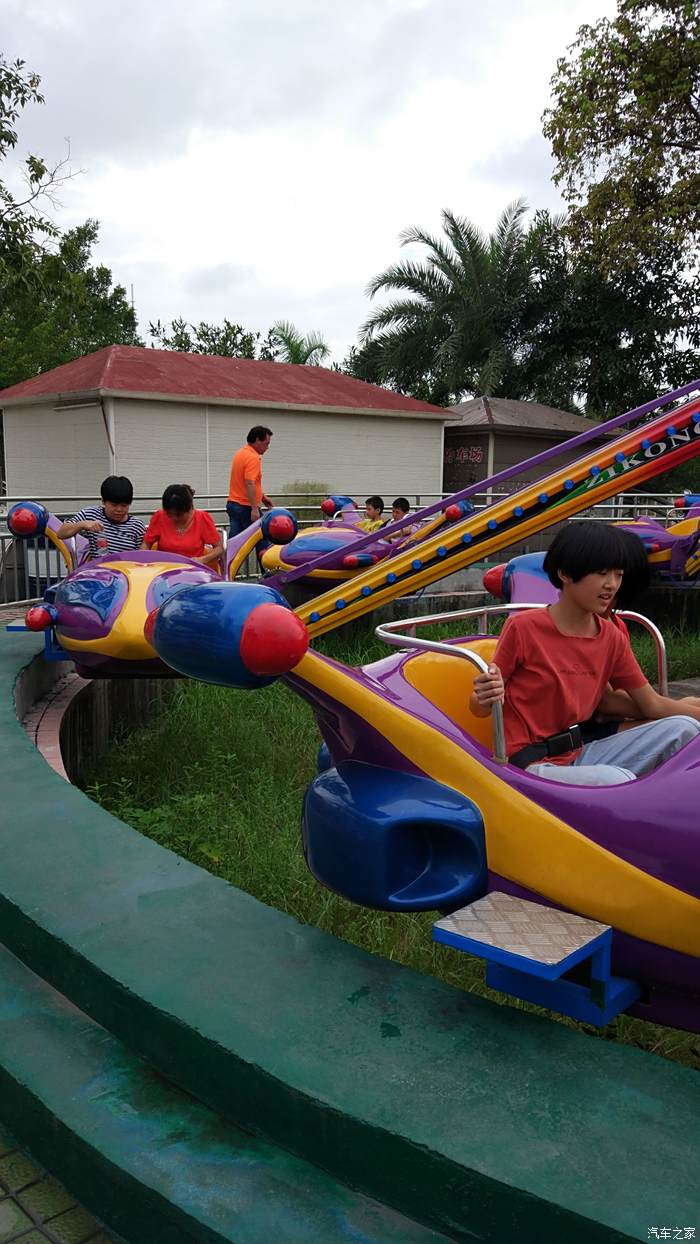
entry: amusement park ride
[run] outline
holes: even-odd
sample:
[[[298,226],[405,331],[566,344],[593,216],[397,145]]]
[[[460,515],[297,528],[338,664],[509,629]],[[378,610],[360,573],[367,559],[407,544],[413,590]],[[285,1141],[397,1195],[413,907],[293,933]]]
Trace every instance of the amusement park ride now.
[[[624,1010],[663,1023],[700,1032],[700,824],[696,813],[700,737],[645,777],[619,786],[581,787],[538,778],[506,762],[500,703],[489,720],[472,716],[468,704],[473,678],[488,667],[497,640],[487,634],[483,608],[383,625],[376,632],[399,651],[355,670],[310,648],[313,638],[685,462],[700,451],[700,381],[609,421],[605,428],[619,433],[590,452],[598,427],[411,516],[421,526],[406,538],[404,519],[381,530],[382,556],[376,535],[344,537],[312,558],[282,554],[296,543],[296,520],[277,509],[228,544],[226,578],[188,560],[154,552],[104,557],[72,571],[27,618],[29,628],[47,628],[49,654],[72,657],[81,673],[173,672],[225,686],[255,689],[280,677],[312,706],[322,738],[318,775],[307,790],[301,822],[307,865],[320,882],[359,904],[401,912],[432,910],[443,914],[434,927],[434,937],[487,959],[487,981],[501,990],[600,1025]],[[578,459],[474,513],[468,497],[580,447]],[[276,547],[268,562],[275,579],[252,584],[231,581],[248,553],[261,541]],[[15,535],[51,534],[50,518],[42,508],[25,502],[7,516]],[[279,590],[293,581],[325,574],[332,587],[293,611]],[[401,632],[437,622],[454,624],[458,637],[439,643]],[[525,602],[521,594],[495,612],[547,603],[539,593]]]

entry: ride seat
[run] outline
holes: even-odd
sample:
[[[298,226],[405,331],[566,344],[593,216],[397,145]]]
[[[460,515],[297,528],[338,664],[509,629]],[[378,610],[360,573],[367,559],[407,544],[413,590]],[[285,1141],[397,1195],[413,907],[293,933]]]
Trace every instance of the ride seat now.
[[[433,652],[420,652],[408,658],[403,667],[403,675],[407,682],[423,695],[476,741],[489,751],[493,750],[491,715],[483,718],[477,717],[470,711],[469,703],[474,681],[480,671],[466,660]],[[496,636],[470,640],[453,646],[472,649],[488,662],[492,660],[498,640]]]

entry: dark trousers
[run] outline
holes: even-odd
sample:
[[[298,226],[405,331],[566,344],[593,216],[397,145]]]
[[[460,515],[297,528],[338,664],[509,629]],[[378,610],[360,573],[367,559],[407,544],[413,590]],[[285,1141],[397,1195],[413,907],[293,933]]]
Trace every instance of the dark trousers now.
[[[237,535],[251,525],[252,520],[251,515],[251,507],[242,505],[236,502],[228,501],[226,507],[229,520],[229,539]]]

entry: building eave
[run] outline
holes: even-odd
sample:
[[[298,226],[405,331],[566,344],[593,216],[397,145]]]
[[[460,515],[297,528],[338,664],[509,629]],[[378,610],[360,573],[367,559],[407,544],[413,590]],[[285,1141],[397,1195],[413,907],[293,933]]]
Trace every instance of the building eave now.
[[[58,403],[68,406],[72,403],[98,404],[102,398],[153,401],[199,405],[233,407],[295,413],[319,413],[335,415],[354,415],[366,417],[379,417],[419,419],[437,421],[444,423],[448,421],[448,409],[444,413],[429,410],[393,409],[377,407],[364,408],[352,406],[335,406],[315,404],[294,403],[234,397],[217,397],[144,391],[129,391],[118,389],[101,388],[90,390],[33,395],[8,400],[0,408],[5,409],[32,405],[54,406]]]

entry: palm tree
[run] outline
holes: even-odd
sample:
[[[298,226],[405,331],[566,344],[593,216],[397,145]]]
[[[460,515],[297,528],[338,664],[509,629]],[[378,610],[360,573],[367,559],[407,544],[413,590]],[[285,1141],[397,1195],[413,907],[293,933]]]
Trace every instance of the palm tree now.
[[[521,198],[505,209],[493,233],[486,237],[473,223],[446,210],[442,214],[445,239],[436,238],[420,228],[409,228],[400,235],[401,245],[424,245],[429,253],[423,262],[408,260],[392,265],[371,281],[366,292],[371,298],[383,290],[398,291],[405,295],[376,310],[361,330],[364,351],[370,350],[378,377],[401,388],[429,387],[436,396],[433,400],[458,400],[464,393],[497,395],[507,389],[517,366],[519,327],[530,284],[529,235],[522,222],[528,206]]]
[[[270,337],[278,349],[277,357],[283,362],[295,364],[317,365],[330,354],[330,349],[319,333],[312,332],[304,336],[288,321],[279,321],[270,329]]]

